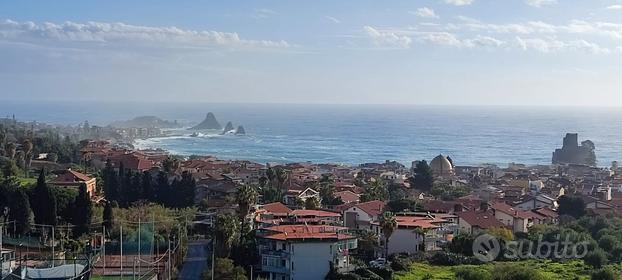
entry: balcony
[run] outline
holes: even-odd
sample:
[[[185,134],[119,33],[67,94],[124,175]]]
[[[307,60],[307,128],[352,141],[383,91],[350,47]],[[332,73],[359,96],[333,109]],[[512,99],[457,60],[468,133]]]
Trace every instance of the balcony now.
[[[262,267],[261,268],[263,272],[269,272],[283,274],[289,274],[290,272],[288,267],[280,266],[274,266],[266,265],[262,265]]]
[[[286,259],[289,258],[290,254],[289,252],[281,250],[262,250],[261,253],[262,256],[267,256],[271,257],[282,258]]]

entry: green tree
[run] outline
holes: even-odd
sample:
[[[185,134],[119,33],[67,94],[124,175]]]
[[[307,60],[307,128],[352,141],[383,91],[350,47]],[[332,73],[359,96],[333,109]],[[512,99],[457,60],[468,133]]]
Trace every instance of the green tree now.
[[[33,202],[32,209],[34,213],[35,222],[39,224],[53,225],[57,225],[57,200],[53,193],[49,187],[46,182],[45,173],[43,169],[42,169],[37,180],[37,183],[34,189],[33,198]]]
[[[385,256],[388,256],[388,246],[389,240],[394,231],[396,230],[398,226],[397,221],[394,214],[391,212],[385,212],[381,215],[380,220],[380,225],[385,241]]]
[[[112,204],[111,202],[107,202],[104,207],[102,216],[103,220],[103,225],[106,229],[107,234],[108,233],[112,231],[114,224],[114,213],[113,209]]]
[[[364,202],[375,200],[386,200],[388,197],[388,191],[384,183],[381,179],[376,179],[366,186],[364,192],[361,196],[361,201]]]
[[[422,160],[416,164],[414,172],[415,173],[413,177],[411,177],[411,183],[413,187],[418,189],[422,191],[428,191],[433,187],[434,178],[432,170],[426,161]]]
[[[559,215],[567,215],[571,216],[575,218],[579,218],[585,215],[585,203],[581,197],[577,196],[567,195],[563,195],[558,200],[559,206],[558,211]]]
[[[103,171],[104,189],[104,194],[106,199],[111,202],[114,201],[118,201],[119,195],[119,181],[117,173],[115,171],[111,161],[107,159],[105,167]]]
[[[9,201],[9,219],[15,221],[17,234],[25,234],[30,230],[30,226],[32,215],[28,196],[25,191],[21,187],[17,187],[12,193],[11,197]]]
[[[154,202],[156,201],[155,196],[155,192],[153,186],[153,180],[150,172],[146,171],[143,172],[141,183],[142,185],[141,191],[142,195],[142,198],[148,201]]]
[[[233,245],[237,240],[239,236],[240,226],[237,218],[232,214],[227,213],[223,215],[219,215],[216,220],[214,235],[216,242],[216,254],[221,257],[227,257],[230,255],[231,249]]]
[[[247,280],[245,268],[239,266],[235,266],[233,260],[226,258],[216,258],[214,262],[215,263],[214,274],[214,279],[240,280]],[[212,280],[211,274],[211,270],[207,270],[203,275],[203,279],[208,280]]]
[[[306,199],[304,205],[305,209],[312,210],[318,209],[320,205],[320,204],[317,198],[315,197],[311,197]]]
[[[12,142],[5,145],[5,154],[8,158],[12,160],[15,159],[16,151],[16,147],[15,143],[12,143]]]
[[[17,176],[19,173],[19,169],[16,164],[15,161],[11,160],[6,160],[8,161],[5,161],[2,167],[2,174],[5,179],[13,176]]]
[[[456,280],[488,280],[492,279],[492,277],[489,271],[484,269],[471,268],[463,267],[457,267],[459,268],[454,269],[455,277]]]
[[[586,264],[594,268],[599,269],[603,267],[608,261],[607,255],[603,250],[599,248],[588,253],[583,259],[585,264]]]
[[[78,196],[76,198],[75,205],[74,214],[72,222],[75,226],[74,231],[74,236],[78,237],[89,232],[93,210],[91,201],[88,193],[85,184],[81,184],[79,188]]]
[[[28,176],[31,163],[33,155],[33,144],[30,139],[25,139],[22,143],[22,148],[24,152],[24,170],[25,176]]]
[[[249,214],[251,207],[253,207],[257,200],[257,193],[254,187],[247,185],[239,187],[236,193],[236,201],[238,205],[238,212],[240,221],[244,224],[246,220],[245,217]]]
[[[180,199],[180,207],[190,207],[194,204],[195,196],[196,182],[194,178],[190,172],[184,171],[182,174],[180,184],[180,189],[179,191],[182,197]]]

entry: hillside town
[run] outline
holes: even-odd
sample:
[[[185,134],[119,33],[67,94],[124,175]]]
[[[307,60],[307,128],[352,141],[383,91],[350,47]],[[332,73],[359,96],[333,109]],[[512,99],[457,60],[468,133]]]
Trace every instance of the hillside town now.
[[[213,279],[355,279],[349,276],[372,274],[379,279],[391,279],[392,275],[418,259],[433,263],[443,256],[447,259],[473,254],[460,245],[485,232],[509,240],[523,238],[581,219],[596,220],[620,216],[622,207],[622,170],[615,161],[608,167],[596,167],[592,155],[566,156],[574,162],[561,162],[557,154],[570,152],[578,146],[576,134],[567,134],[563,147],[554,153],[555,164],[534,166],[512,163],[504,167],[489,165],[468,166],[459,164],[459,160],[440,154],[431,159],[414,160],[409,166],[390,160],[353,166],[307,162],[272,164],[238,160],[225,160],[207,155],[185,157],[172,155],[163,150],[138,150],[103,139],[71,136],[64,137],[70,150],[62,152],[62,161],[43,145],[51,131],[6,119],[1,130],[3,180],[0,203],[3,209],[2,278],[15,279],[21,273],[33,279],[56,278],[60,272],[47,272],[48,277],[34,277],[28,272],[41,265],[41,259],[64,258],[71,254],[70,248],[89,256],[77,271],[61,279],[77,279],[85,274],[102,276],[147,275],[149,279],[183,279],[185,267],[193,258],[199,262],[196,278]],[[133,232],[141,239],[141,219],[149,221],[154,239],[145,243],[131,254],[124,246],[123,224],[128,232],[133,211],[139,228]],[[178,232],[158,228],[154,207],[169,209],[188,209],[183,222],[170,220]],[[52,217],[44,217],[46,200],[55,200]],[[212,253],[191,257],[192,246],[203,248]],[[143,267],[136,269],[136,256],[141,263],[141,254],[150,254]],[[155,234],[166,235],[160,245],[155,245]],[[73,202],[61,202],[58,198],[73,195]],[[109,245],[119,243],[121,247],[107,252]],[[18,198],[32,196],[21,205]],[[24,205],[31,205],[32,211],[22,211]],[[613,262],[617,253],[611,252],[608,258]],[[23,240],[40,240],[32,245]],[[237,276],[216,276],[234,272]],[[76,243],[87,242],[89,246],[80,246]],[[88,217],[80,216],[84,208]]]

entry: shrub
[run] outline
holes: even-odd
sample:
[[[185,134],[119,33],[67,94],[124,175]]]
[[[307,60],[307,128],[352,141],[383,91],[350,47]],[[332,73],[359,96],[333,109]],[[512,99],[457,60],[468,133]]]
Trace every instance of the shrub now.
[[[602,269],[592,272],[590,280],[615,280],[619,279],[614,271],[610,269]]]
[[[608,259],[606,253],[601,249],[597,249],[593,251],[588,253],[584,258],[584,263],[594,268],[600,268],[608,262]]]
[[[489,271],[485,270],[478,269],[474,267],[459,267],[454,270],[456,279],[459,280],[488,280],[492,279],[491,275]]]

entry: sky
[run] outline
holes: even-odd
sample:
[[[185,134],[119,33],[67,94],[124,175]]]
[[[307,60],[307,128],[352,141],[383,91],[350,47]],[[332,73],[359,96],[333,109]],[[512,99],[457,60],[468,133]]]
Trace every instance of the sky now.
[[[252,103],[393,104],[507,105],[546,106],[622,106],[622,0],[428,0],[388,1],[355,0],[333,1],[165,1],[152,0],[63,1],[0,1],[0,100],[56,100]]]

